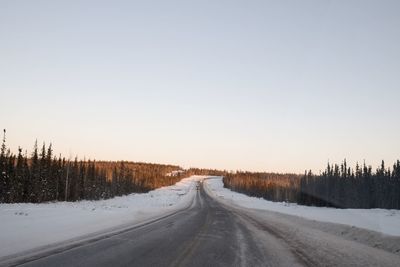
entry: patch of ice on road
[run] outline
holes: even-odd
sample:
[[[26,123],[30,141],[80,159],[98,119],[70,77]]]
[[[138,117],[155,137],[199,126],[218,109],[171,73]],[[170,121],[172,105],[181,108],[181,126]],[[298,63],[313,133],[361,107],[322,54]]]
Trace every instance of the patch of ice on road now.
[[[143,194],[136,193],[107,200],[70,202],[61,202],[37,204],[0,204],[0,257],[16,253],[46,245],[67,240],[121,225],[130,223],[134,224],[178,210],[190,204],[196,193],[195,182],[203,178],[198,176],[184,179],[172,186],[165,187]]]
[[[250,197],[244,194],[235,192],[223,187],[222,177],[213,177],[204,181],[208,191],[217,198],[224,202],[247,208],[273,211],[301,217],[308,219],[319,221],[343,224],[380,232],[384,234],[395,236],[400,236],[400,210],[374,209],[340,209],[320,207],[316,207],[304,206],[291,203],[268,201],[262,198]]]

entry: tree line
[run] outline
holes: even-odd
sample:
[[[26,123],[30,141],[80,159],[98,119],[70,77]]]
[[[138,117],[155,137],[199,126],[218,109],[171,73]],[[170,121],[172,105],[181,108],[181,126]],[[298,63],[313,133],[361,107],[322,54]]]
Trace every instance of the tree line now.
[[[223,179],[224,186],[234,191],[252,196],[264,198],[268,200],[279,202],[296,202],[298,193],[299,183],[302,176],[295,174],[288,174],[272,173],[258,172],[238,171],[234,172],[226,173]]]
[[[147,192],[156,188],[173,184],[182,179],[185,173],[180,173],[174,176],[167,176],[166,174],[180,169],[180,166],[120,161],[116,162],[110,162],[90,160],[68,160],[61,156],[54,156],[52,145],[47,146],[43,144],[40,150],[36,141],[31,155],[19,148],[16,156],[6,146],[5,129],[0,150],[0,203],[12,203],[25,202],[38,203],[52,201],[69,201],[105,199],[137,192]]]
[[[354,208],[375,208],[400,209],[400,161],[398,160],[393,164],[392,169],[386,166],[383,160],[380,167],[373,171],[371,166],[367,166],[364,162],[362,166],[357,163],[355,169],[348,167],[345,159],[340,165],[336,164],[332,165],[328,163],[327,167],[323,173],[319,175],[315,175],[310,171],[305,173],[300,182],[298,203],[306,205],[324,206]]]
[[[197,168],[192,167],[188,169],[184,172],[189,176],[196,175],[216,176],[223,176],[228,172],[225,170],[219,170],[215,169]]]
[[[228,173],[223,177],[224,186],[232,190],[252,196],[261,197],[273,201],[297,203],[303,205],[325,207],[350,208],[364,208],[368,209],[373,208],[400,209],[400,161],[398,160],[393,164],[392,168],[386,167],[383,160],[380,166],[374,172],[369,164],[368,167],[365,163],[361,166],[357,163],[355,169],[347,166],[346,159],[340,164],[328,164],[324,172],[318,175],[313,174],[310,170],[303,175],[267,173],[258,173],[244,172]]]

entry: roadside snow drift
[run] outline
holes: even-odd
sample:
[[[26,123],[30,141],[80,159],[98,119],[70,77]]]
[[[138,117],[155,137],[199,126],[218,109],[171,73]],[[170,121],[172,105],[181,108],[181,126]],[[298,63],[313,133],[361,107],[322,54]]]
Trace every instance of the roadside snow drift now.
[[[385,234],[395,236],[400,236],[400,210],[373,209],[342,209],[314,207],[304,206],[291,203],[276,202],[268,201],[262,198],[250,197],[244,194],[235,192],[223,187],[222,177],[213,177],[204,180],[205,187],[210,194],[226,204],[231,204],[246,208],[272,211],[302,217],[308,219],[319,221],[343,224],[371,230]]]
[[[159,217],[186,207],[190,205],[196,193],[195,183],[203,177],[194,176],[184,179],[172,186],[165,187],[143,194],[132,194],[107,200],[93,201],[67,202],[36,204],[0,204],[0,257],[17,253],[58,242],[64,241],[127,224],[133,225],[150,219]]]

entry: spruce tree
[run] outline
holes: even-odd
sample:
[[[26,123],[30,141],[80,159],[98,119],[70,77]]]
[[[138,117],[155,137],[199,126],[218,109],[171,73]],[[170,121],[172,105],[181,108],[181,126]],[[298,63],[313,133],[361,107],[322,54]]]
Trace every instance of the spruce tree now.
[[[3,136],[2,143],[0,151],[0,202],[5,202],[5,197],[7,190],[7,188],[6,179],[7,181],[6,174],[6,131],[7,130],[3,129]]]
[[[38,148],[37,141],[36,139],[31,157],[31,174],[32,190],[30,196],[30,201],[36,203],[34,202],[39,202],[40,181],[40,170],[39,163]]]

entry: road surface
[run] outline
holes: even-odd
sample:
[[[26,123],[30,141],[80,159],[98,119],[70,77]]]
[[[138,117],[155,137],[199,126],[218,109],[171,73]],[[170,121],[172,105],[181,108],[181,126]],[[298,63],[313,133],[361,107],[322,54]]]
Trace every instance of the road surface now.
[[[400,266],[400,257],[396,254],[353,241],[312,228],[295,221],[293,217],[265,212],[244,210],[223,204],[208,195],[201,184],[192,205],[186,209],[167,217],[139,227],[90,242],[86,242],[68,249],[49,252],[36,259],[31,259],[27,262],[19,262],[20,266],[110,266],[114,267],[121,266],[254,266]]]

